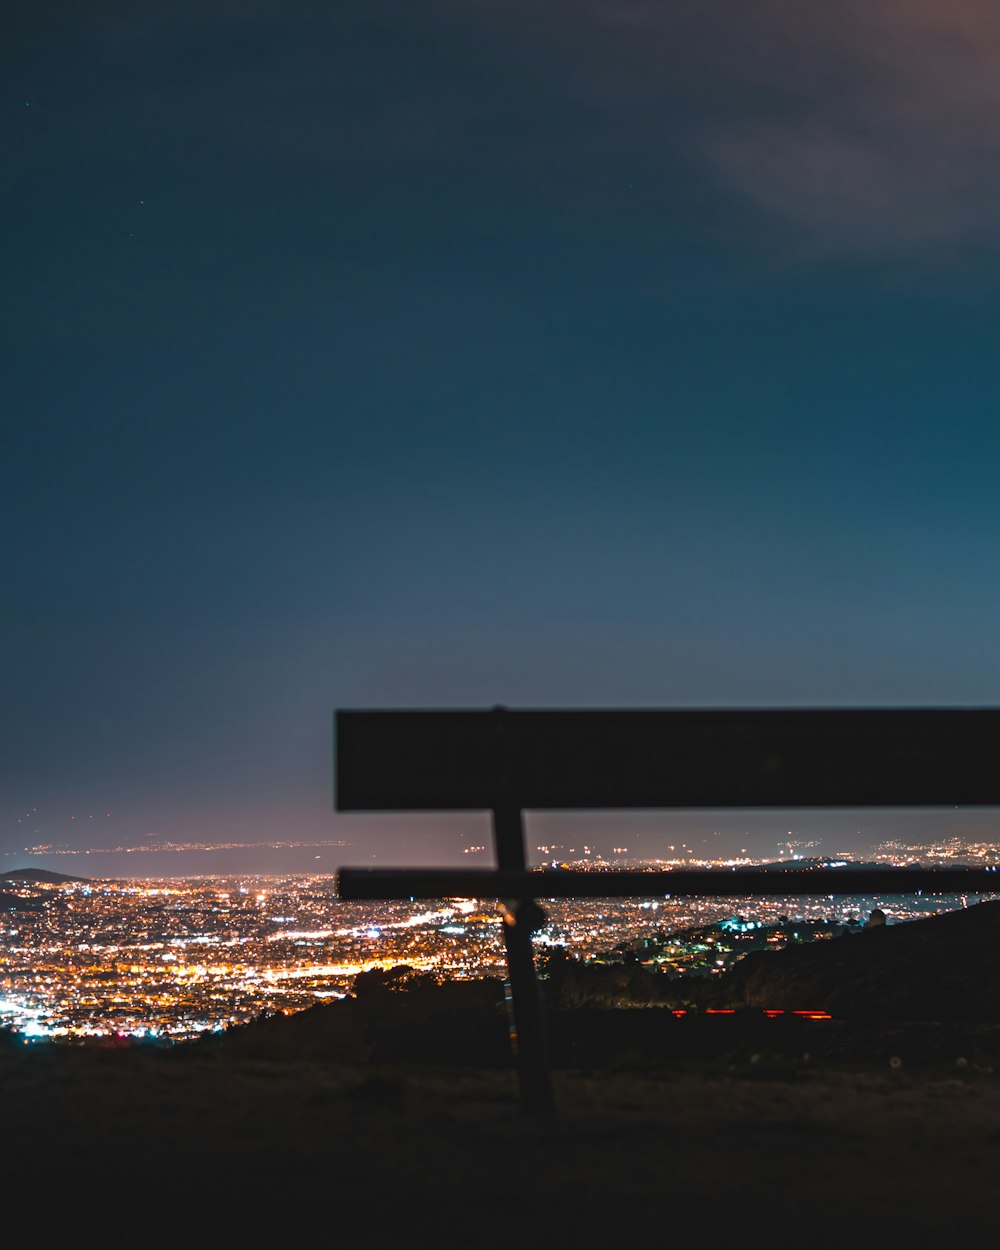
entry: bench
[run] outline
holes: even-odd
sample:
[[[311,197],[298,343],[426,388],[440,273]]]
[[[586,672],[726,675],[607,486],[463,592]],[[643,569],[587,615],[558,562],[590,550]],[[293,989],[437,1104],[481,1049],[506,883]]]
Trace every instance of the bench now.
[[[495,869],[339,869],[338,894],[344,899],[369,900],[457,897],[501,900],[513,1052],[522,1108],[532,1114],[553,1110],[554,1100],[546,1052],[544,1017],[534,965],[532,935],[545,919],[538,898],[678,896],[747,897],[851,894],[976,893],[1000,891],[1000,868],[779,869],[624,871],[537,870],[528,868],[523,821],[525,810],[1000,806],[1000,709],[823,709],[493,710],[337,710],[334,717],[334,807],[339,812],[491,811]]]

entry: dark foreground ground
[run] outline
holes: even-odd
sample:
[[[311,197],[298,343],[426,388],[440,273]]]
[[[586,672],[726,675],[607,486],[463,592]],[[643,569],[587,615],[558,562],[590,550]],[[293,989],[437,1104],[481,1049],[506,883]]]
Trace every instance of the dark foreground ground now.
[[[944,1239],[984,1239],[997,1226],[1000,1196],[1000,1027],[976,1025],[803,1023],[770,1032],[757,1016],[698,1022],[684,1035],[658,1010],[577,1014],[554,1021],[556,1113],[534,1118],[520,1112],[513,1070],[471,1050],[468,1064],[407,1063],[291,1045],[251,1030],[234,1046],[118,1050],[15,1044],[0,1048],[4,1203],[8,1231],[23,1221],[47,1244],[86,1232],[109,1244],[349,1243],[353,1246],[551,1244],[556,1237],[581,1246],[644,1240],[813,1246],[940,1245]]]

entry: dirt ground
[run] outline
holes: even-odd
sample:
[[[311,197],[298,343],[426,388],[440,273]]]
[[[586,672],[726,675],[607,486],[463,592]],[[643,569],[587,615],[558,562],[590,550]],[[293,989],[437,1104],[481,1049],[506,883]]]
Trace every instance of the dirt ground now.
[[[185,1240],[304,1239],[306,1226],[320,1220],[324,1239],[348,1238],[367,1247],[444,1241],[478,1245],[489,1239],[544,1245],[557,1235],[586,1246],[648,1235],[765,1244],[775,1238],[816,1246],[868,1246],[903,1237],[911,1245],[939,1245],[943,1237],[978,1237],[994,1227],[1000,1190],[1000,1075],[967,1060],[909,1069],[905,1063],[834,1068],[751,1057],[745,1064],[668,1070],[555,1071],[557,1112],[533,1117],[520,1111],[514,1072],[467,1068],[262,1059],[186,1050],[159,1051],[10,1046],[0,1056],[4,1191],[8,1218],[79,1220],[115,1238],[124,1229],[150,1245]]]

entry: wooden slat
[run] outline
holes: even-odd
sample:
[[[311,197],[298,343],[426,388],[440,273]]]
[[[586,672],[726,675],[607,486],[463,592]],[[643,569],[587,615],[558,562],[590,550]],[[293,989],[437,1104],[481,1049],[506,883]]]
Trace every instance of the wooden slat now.
[[[981,806],[1000,805],[1000,709],[877,709],[632,710],[338,711],[335,716],[335,807],[341,811],[533,809]]]
[[[1000,892],[1000,868],[913,869],[909,868],[843,869],[832,868],[807,870],[773,869],[642,871],[577,871],[573,870],[509,871],[432,869],[340,869],[337,891],[343,899],[475,898],[479,899],[655,897],[674,896],[735,897],[914,894],[919,892],[965,894]]]

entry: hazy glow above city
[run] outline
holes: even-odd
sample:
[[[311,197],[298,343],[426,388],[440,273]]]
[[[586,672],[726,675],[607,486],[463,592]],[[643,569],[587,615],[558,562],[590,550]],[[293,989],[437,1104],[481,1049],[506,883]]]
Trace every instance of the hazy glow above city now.
[[[1000,813],[994,808],[841,811],[594,813],[527,813],[526,830],[531,863],[540,864],[559,859],[605,859],[620,866],[647,863],[697,864],[721,861],[767,862],[797,855],[862,858],[893,854],[897,844],[915,847],[1000,844]],[[3,853],[0,869],[31,866],[84,877],[193,877],[232,873],[334,873],[341,867],[434,866],[487,867],[493,864],[491,822],[486,812],[440,816],[368,816],[353,819],[363,832],[355,839],[195,840],[179,842],[150,837],[80,846],[37,840]]]

